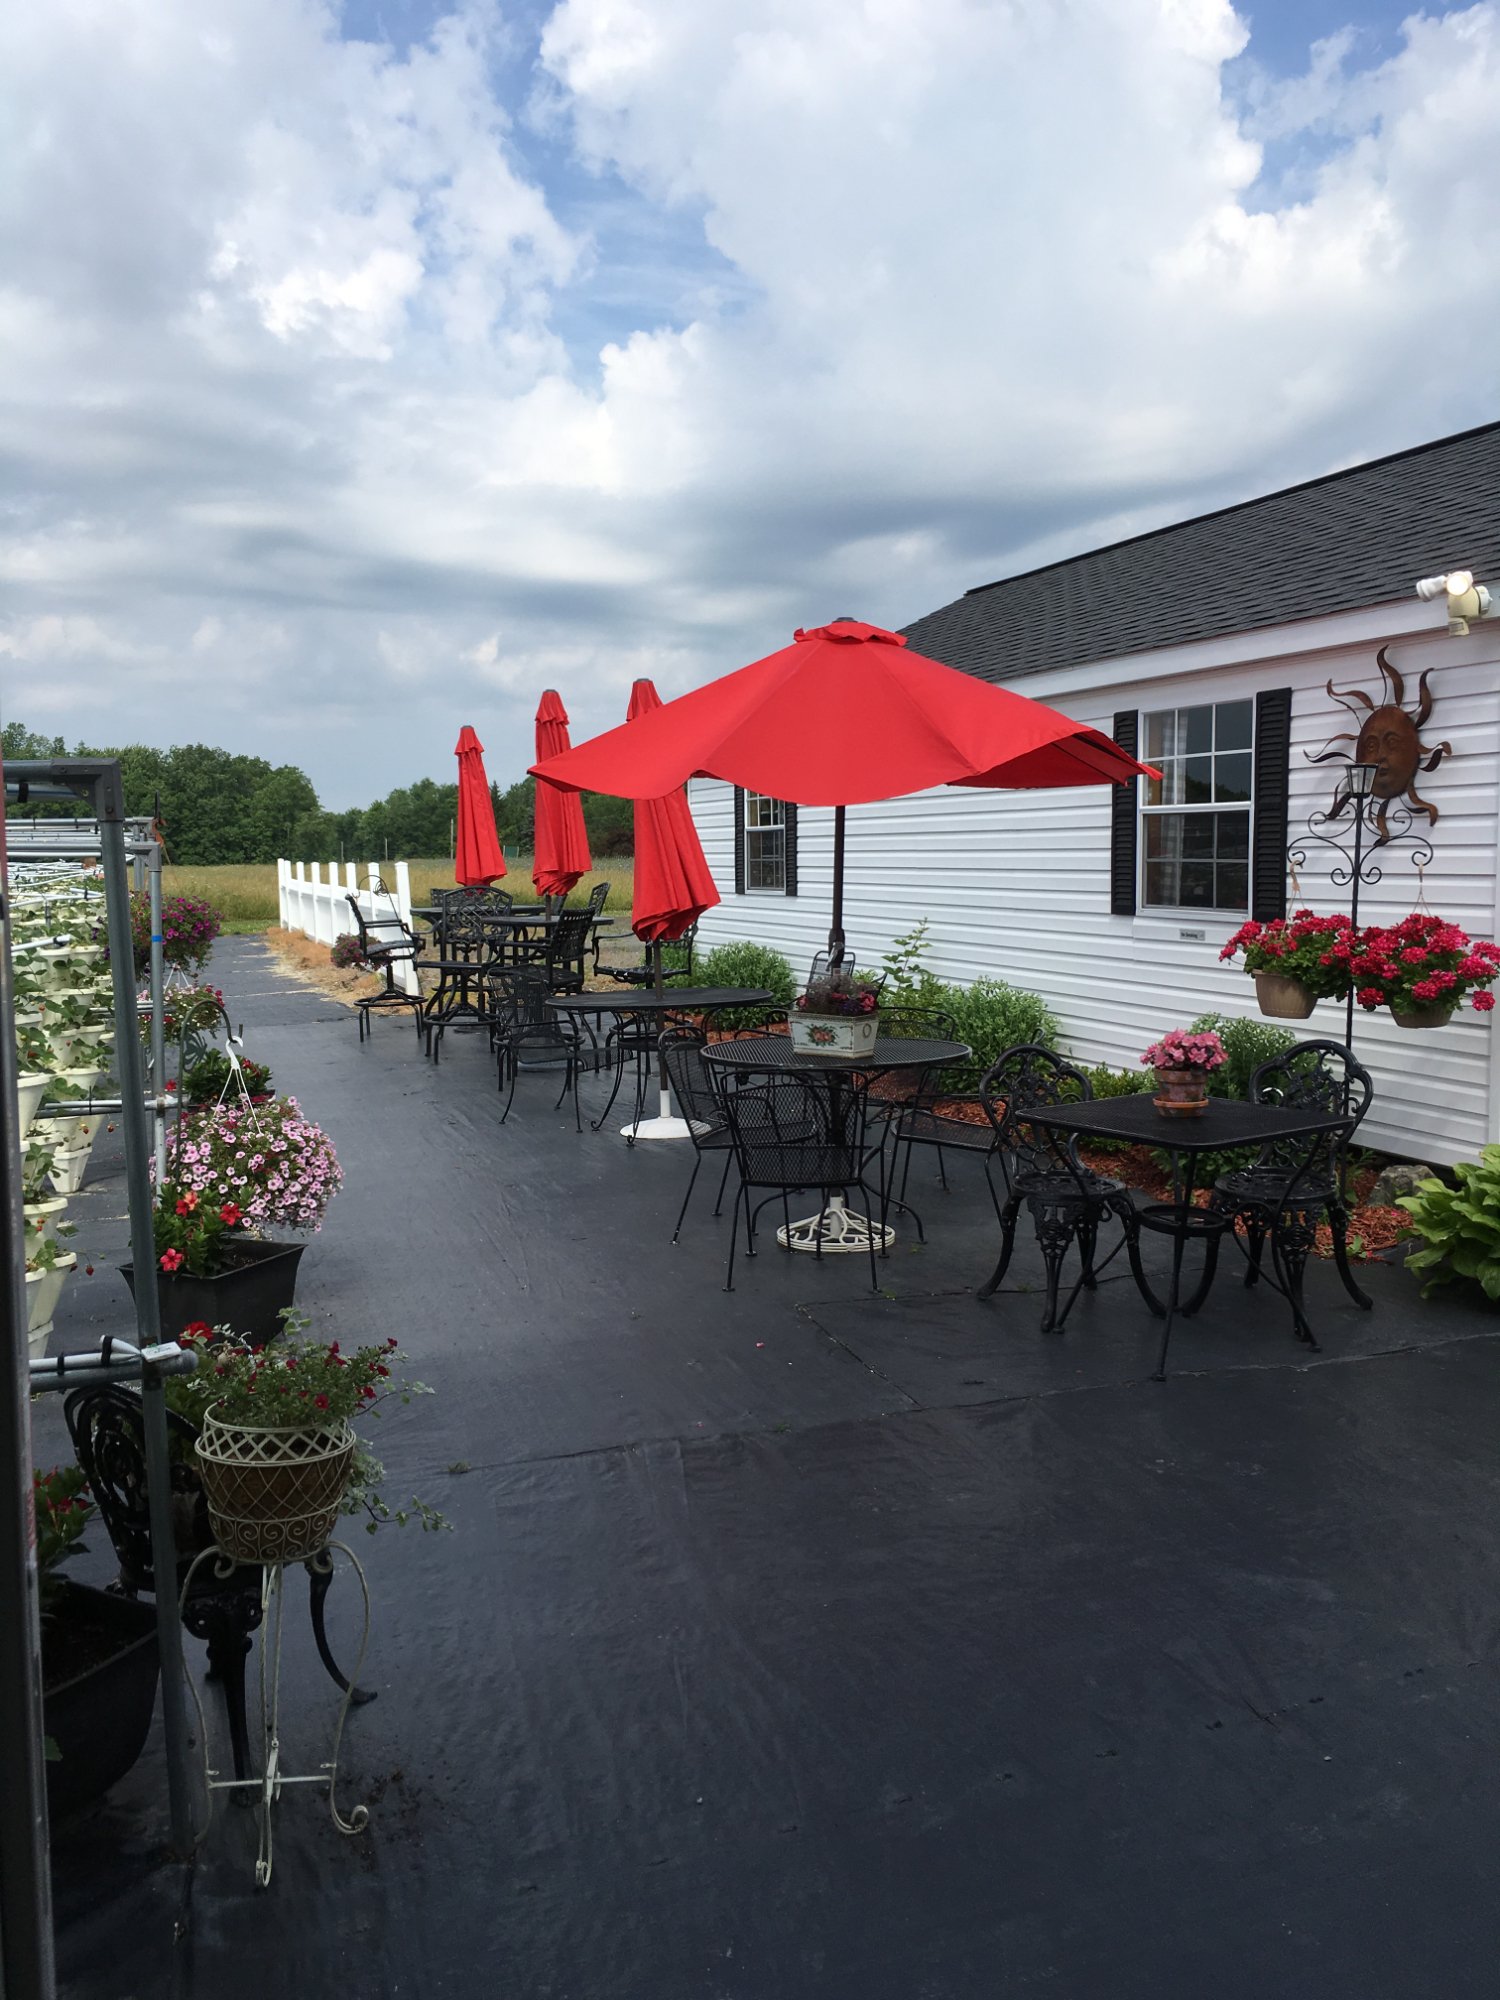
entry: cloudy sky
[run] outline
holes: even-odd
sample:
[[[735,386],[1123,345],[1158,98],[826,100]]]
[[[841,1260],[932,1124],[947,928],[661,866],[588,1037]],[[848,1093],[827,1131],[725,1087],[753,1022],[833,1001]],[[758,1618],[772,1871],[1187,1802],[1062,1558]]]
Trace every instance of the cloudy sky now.
[[[1369,0],[667,0],[460,0],[50,0],[0,14],[0,675],[5,717],[88,740],[212,741],[303,765],[331,806],[359,803],[422,774],[448,776],[458,724],[473,721],[503,782],[524,770],[538,690],[558,686],[581,736],[621,719],[631,679],[648,672],[670,696],[843,611],[897,625],[992,577],[1499,415],[1500,3],[1414,14]]]

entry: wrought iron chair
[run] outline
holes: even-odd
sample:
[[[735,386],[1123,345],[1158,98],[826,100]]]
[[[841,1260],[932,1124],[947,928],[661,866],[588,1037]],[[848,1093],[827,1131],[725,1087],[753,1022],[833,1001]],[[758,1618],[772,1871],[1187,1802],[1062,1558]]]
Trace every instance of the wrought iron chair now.
[[[523,1072],[561,1071],[563,1080],[555,1108],[560,1108],[570,1090],[574,1098],[575,1130],[582,1131],[577,1077],[593,1066],[586,1059],[576,1023],[553,1014],[546,1005],[552,993],[546,972],[535,966],[511,966],[492,969],[486,976],[486,1010],[492,1049],[498,1060],[497,1088],[507,1092],[502,1124],[508,1119],[514,1100],[517,1077]]]
[[[936,1153],[939,1179],[945,1193],[948,1189],[946,1153],[953,1152],[979,1157],[998,1219],[1002,1206],[991,1168],[999,1149],[999,1139],[975,1092],[954,1091],[943,1071],[905,1072],[871,1080],[872,1110],[884,1119],[892,1150],[887,1184],[890,1203],[911,1214],[924,1241],[921,1217],[906,1199],[914,1147],[930,1148]],[[896,1037],[959,1040],[954,1017],[940,1008],[882,1007],[879,1032]]]
[[[551,990],[555,993],[574,993],[582,991],[585,983],[585,960],[589,952],[593,920],[587,910],[564,910],[548,928],[546,962],[546,970]]]
[[[359,1038],[362,1042],[371,1031],[371,1014],[412,1010],[418,1039],[422,1038],[424,1002],[421,992],[409,994],[395,986],[395,968],[406,964],[419,972],[424,963],[422,942],[393,909],[390,917],[366,919],[356,895],[351,892],[346,897],[353,914],[361,952],[373,969],[384,974],[384,987],[375,994],[360,997],[356,1003],[359,1022]]]
[[[1262,1276],[1263,1252],[1269,1239],[1275,1274],[1290,1303],[1299,1338],[1312,1339],[1302,1303],[1303,1275],[1320,1221],[1328,1219],[1337,1274],[1350,1298],[1367,1311],[1373,1303],[1354,1280],[1348,1261],[1347,1151],[1373,1097],[1373,1079],[1344,1044],[1312,1039],[1258,1066],[1248,1082],[1249,1101],[1346,1116],[1345,1128],[1313,1142],[1305,1138],[1276,1141],[1264,1147],[1253,1165],[1219,1176],[1210,1195],[1210,1208],[1242,1225],[1247,1262],[1245,1285],[1254,1286]],[[1212,1242],[1199,1291],[1184,1310],[1193,1311],[1203,1302],[1213,1278],[1218,1244]]]
[[[440,956],[432,963],[438,974],[438,985],[425,1001],[422,1018],[427,1038],[427,1052],[434,1061],[440,1060],[442,1039],[450,1023],[467,1016],[477,1026],[487,1026],[485,997],[487,977],[499,961],[499,950],[485,928],[482,911],[472,902],[464,905],[450,905],[442,923]]]
[[[64,1399],[64,1417],[79,1462],[120,1565],[113,1589],[126,1598],[156,1594],[156,1579],[152,1555],[142,1409],[137,1392],[114,1384],[76,1389]],[[262,1566],[239,1563],[222,1576],[207,1562],[198,1571],[183,1610],[183,1626],[193,1637],[207,1641],[209,1675],[221,1681],[237,1780],[250,1776],[244,1668],[253,1632],[262,1622]],[[179,1561],[173,1587],[180,1593],[195,1555],[214,1544],[205,1501],[191,1455],[197,1432],[180,1415],[168,1411],[171,1507]],[[330,1650],[325,1626],[325,1606],[333,1569],[315,1556],[304,1565],[309,1575],[311,1623],[318,1654],[328,1674],[342,1690],[349,1686]],[[354,1688],[350,1699],[361,1704],[375,1699],[375,1692]]]
[[[695,1155],[694,1165],[671,1238],[676,1244],[705,1154],[723,1155],[723,1169],[713,1214],[721,1214],[722,1198],[734,1157],[733,1137],[713,1082],[702,1061],[702,1051],[707,1043],[706,1033],[699,1027],[673,1026],[659,1034],[659,1052],[664,1063],[676,1111],[687,1124]]]
[[[620,966],[605,965],[598,968],[608,977],[621,984],[647,986],[654,982],[654,963],[652,946],[645,945],[639,962]],[[686,963],[678,966],[664,966],[661,976],[664,984],[692,978],[697,926],[695,922],[681,937],[663,948],[673,950],[686,947]]]
[[[596,882],[592,887],[587,900],[586,909],[589,920],[593,970],[597,974],[600,969],[599,959],[601,938],[598,923],[610,893],[610,883],[606,880]]]
[[[992,1126],[1006,1188],[1006,1199],[999,1215],[1003,1241],[996,1268],[977,1295],[987,1299],[998,1289],[1011,1262],[1019,1213],[1024,1203],[1032,1217],[1046,1272],[1046,1300],[1041,1331],[1060,1332],[1079,1288],[1094,1289],[1098,1280],[1095,1259],[1099,1228],[1110,1215],[1121,1221],[1133,1270],[1139,1271],[1139,1244],[1134,1205],[1122,1183],[1097,1174],[1080,1162],[1073,1139],[1027,1120],[1028,1111],[1091,1098],[1093,1090],[1086,1075],[1042,1045],[1018,1045],[1004,1052],[981,1080],[977,1096]],[[1062,1313],[1058,1313],[1058,1294],[1063,1261],[1076,1241],[1082,1258],[1082,1274]]]
[[[756,1218],[768,1202],[780,1198],[787,1234],[793,1227],[788,1197],[794,1192],[816,1192],[822,1195],[820,1222],[832,1195],[859,1190],[869,1201],[874,1193],[862,1178],[868,1153],[864,1129],[864,1091],[850,1092],[837,1128],[832,1124],[831,1096],[818,1079],[792,1071],[731,1083],[725,1074],[710,1068],[715,1093],[728,1130],[741,1181],[734,1203],[725,1290],[732,1290],[740,1207],[746,1211],[746,1256],[754,1256]],[[872,1290],[879,1286],[874,1253],[878,1230],[868,1209],[858,1210],[866,1219]],[[751,1195],[763,1190],[763,1198],[756,1204]]]

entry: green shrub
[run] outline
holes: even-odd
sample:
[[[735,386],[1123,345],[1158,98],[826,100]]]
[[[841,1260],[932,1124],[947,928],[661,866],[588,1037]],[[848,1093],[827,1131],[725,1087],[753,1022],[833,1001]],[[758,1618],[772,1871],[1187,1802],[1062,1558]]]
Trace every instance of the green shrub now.
[[[725,1010],[716,1017],[716,1024],[731,1028],[756,1026],[786,1010],[795,996],[797,985],[791,964],[783,954],[770,947],[743,939],[715,946],[698,964],[693,983],[706,987],[755,987],[771,991],[774,1005]]]
[[[1284,1053],[1294,1046],[1298,1038],[1294,1032],[1258,1018],[1229,1017],[1208,1012],[1191,1022],[1190,1032],[1216,1032],[1225,1048],[1226,1063],[1208,1076],[1209,1095],[1242,1100],[1248,1097],[1250,1077],[1259,1065]]]
[[[1407,1269],[1431,1274],[1425,1290],[1460,1278],[1476,1282],[1491,1301],[1500,1300],[1500,1145],[1484,1146],[1478,1162],[1460,1164],[1453,1170],[1456,1183],[1452,1188],[1436,1177],[1422,1182],[1415,1193],[1398,1198],[1397,1204],[1411,1216],[1410,1227],[1423,1246],[1407,1255]]]
[[[942,980],[925,965],[928,919],[922,918],[910,932],[896,939],[880,965],[886,979],[882,997],[884,1004],[906,1008],[942,1009],[952,1013],[955,994],[961,991]]]
[[[982,978],[968,988],[947,988],[941,1002],[953,1014],[959,1039],[969,1045],[973,1052],[968,1074],[973,1081],[982,1076],[1008,1047],[1035,1042],[1050,1047],[1056,1045],[1057,1021],[1042,997],[993,978]]]
[[[1084,1071],[1095,1099],[1111,1099],[1140,1093],[1151,1088],[1151,1073],[1144,1068],[1133,1070],[1117,1070],[1106,1064],[1100,1064]],[[1090,1137],[1087,1143],[1092,1151],[1107,1154],[1121,1153],[1128,1150],[1130,1141]]]

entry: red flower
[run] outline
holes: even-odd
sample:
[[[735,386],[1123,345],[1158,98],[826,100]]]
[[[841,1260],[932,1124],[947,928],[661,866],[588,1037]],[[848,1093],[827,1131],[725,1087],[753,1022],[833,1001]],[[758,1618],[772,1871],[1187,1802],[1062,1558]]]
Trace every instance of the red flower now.
[[[171,1273],[176,1271],[185,1262],[183,1253],[174,1248],[170,1248],[161,1254],[159,1261],[160,1267],[164,1272]]]
[[[329,1400],[326,1395],[320,1394],[314,1398],[315,1407],[321,1410],[326,1410],[329,1405]]]
[[[188,1203],[185,1199],[179,1199],[176,1204],[176,1213],[180,1216],[185,1216],[191,1213]]]
[[[1482,990],[1474,994],[1472,1003],[1475,1010],[1483,1012],[1492,1011],[1496,1004],[1495,996],[1487,990]]]
[[[240,1222],[242,1215],[241,1209],[231,1201],[222,1205],[219,1211],[219,1218],[226,1227],[234,1227]]]

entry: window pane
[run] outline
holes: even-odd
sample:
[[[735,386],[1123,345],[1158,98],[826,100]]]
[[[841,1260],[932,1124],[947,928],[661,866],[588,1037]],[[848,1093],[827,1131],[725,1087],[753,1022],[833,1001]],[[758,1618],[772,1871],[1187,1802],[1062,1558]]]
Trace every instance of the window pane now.
[[[785,891],[784,832],[778,828],[764,831],[748,831],[746,835],[746,890]]]
[[[1252,715],[1253,705],[1249,700],[1217,704],[1215,710],[1215,748],[1221,751],[1228,750],[1249,749],[1252,741]]]
[[[1251,794],[1251,757],[1248,750],[1217,756],[1214,761],[1215,797],[1217,801],[1249,801]]]
[[[1149,905],[1172,905],[1177,902],[1175,865],[1169,862],[1149,861],[1146,868],[1145,902]]]
[[[1248,869],[1245,863],[1221,863],[1216,868],[1217,885],[1216,896],[1216,907],[1225,910],[1248,910]]]
[[[1182,907],[1201,908],[1213,907],[1214,887],[1214,867],[1211,862],[1185,861],[1181,864],[1179,902]]]
[[[1215,851],[1214,838],[1217,815],[1209,814],[1184,815],[1179,823],[1182,830],[1182,852],[1185,857],[1199,859],[1212,859]]]
[[[1216,850],[1219,859],[1242,860],[1248,858],[1249,849],[1250,815],[1246,812],[1223,812],[1213,815],[1217,827]]]
[[[1183,731],[1185,739],[1181,746],[1189,754],[1209,753],[1213,747],[1213,727],[1214,711],[1211,706],[1201,706],[1179,711],[1179,727]]]
[[[1147,753],[1145,761],[1159,765],[1164,758],[1173,756],[1177,751],[1177,711],[1157,711],[1146,716],[1146,737]]]
[[[1212,799],[1212,759],[1204,754],[1186,758],[1182,767],[1184,775],[1180,802],[1187,804],[1209,803]]]

